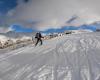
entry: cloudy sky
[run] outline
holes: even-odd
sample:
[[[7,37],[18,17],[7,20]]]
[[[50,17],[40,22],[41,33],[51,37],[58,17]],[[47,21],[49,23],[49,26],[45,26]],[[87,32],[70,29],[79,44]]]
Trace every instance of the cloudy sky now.
[[[100,0],[0,0],[0,32],[6,32],[10,30],[14,29],[13,25],[20,25],[24,27],[26,29],[24,30],[29,29],[29,31],[32,27],[32,29],[41,30],[46,30],[50,28],[60,28],[64,26],[75,26],[75,27],[79,26],[83,24],[89,24],[96,21],[100,21]]]

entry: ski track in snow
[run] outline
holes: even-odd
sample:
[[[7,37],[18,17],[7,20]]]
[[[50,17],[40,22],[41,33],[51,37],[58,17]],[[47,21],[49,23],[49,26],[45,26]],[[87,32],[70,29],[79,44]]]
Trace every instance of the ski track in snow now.
[[[0,56],[0,80],[100,80],[100,35],[95,33],[90,33],[92,34],[81,34],[66,36],[68,35],[48,40],[49,41],[44,41],[44,45],[35,47],[30,45],[31,46],[24,47],[13,51]]]

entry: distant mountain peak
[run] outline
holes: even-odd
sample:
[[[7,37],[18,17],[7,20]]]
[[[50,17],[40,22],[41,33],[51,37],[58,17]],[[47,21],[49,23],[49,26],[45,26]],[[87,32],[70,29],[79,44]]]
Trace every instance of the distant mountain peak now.
[[[12,33],[17,33],[14,31],[9,31],[5,34]]]

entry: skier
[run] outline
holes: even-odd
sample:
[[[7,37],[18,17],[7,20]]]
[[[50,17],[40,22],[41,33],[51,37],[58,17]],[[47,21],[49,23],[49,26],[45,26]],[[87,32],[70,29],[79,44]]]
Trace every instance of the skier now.
[[[35,37],[37,41],[36,42],[35,46],[37,46],[37,45],[40,41],[42,46],[43,43],[41,38],[43,38],[40,32],[39,32],[37,33],[36,33]]]

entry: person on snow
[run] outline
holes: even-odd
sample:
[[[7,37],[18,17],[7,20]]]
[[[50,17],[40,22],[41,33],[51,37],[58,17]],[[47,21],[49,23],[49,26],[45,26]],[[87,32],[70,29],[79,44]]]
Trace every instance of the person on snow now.
[[[36,47],[38,43],[41,42],[41,46],[43,44],[42,39],[43,38],[40,32],[37,32],[35,36],[36,41],[35,45]]]

